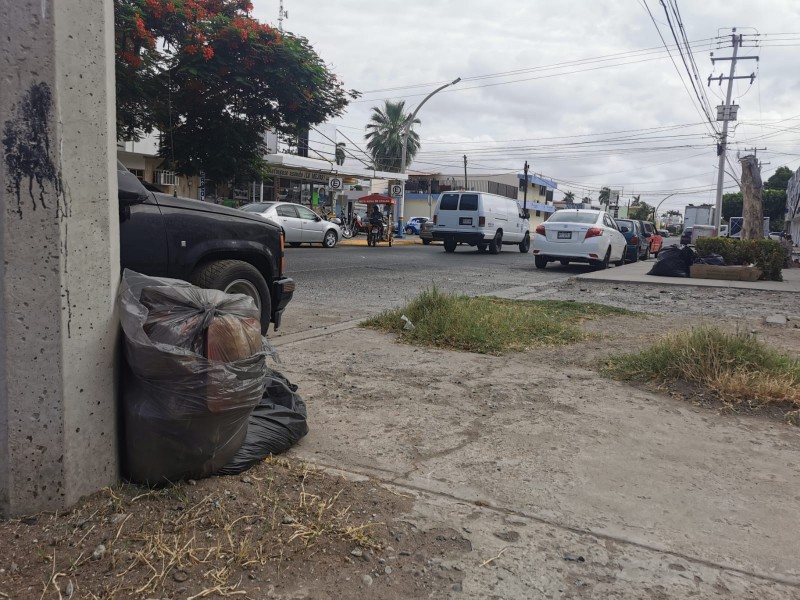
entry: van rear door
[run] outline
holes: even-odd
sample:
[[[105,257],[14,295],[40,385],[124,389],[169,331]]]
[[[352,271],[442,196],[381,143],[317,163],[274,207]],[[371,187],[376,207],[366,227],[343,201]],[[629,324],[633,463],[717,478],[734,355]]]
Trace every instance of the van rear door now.
[[[440,198],[437,210],[437,215],[436,228],[448,228],[450,229],[457,228],[458,222],[458,213],[459,193],[443,193]]]

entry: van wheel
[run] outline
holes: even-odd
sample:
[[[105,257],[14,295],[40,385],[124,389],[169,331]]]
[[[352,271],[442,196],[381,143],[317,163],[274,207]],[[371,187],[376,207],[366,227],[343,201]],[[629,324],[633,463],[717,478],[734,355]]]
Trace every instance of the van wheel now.
[[[495,237],[489,244],[489,252],[492,254],[499,254],[502,249],[502,232],[498,231]]]
[[[266,335],[271,317],[271,298],[268,284],[258,269],[249,263],[237,260],[220,260],[207,263],[197,268],[190,277],[190,282],[199,287],[209,289],[216,289],[229,293],[240,293],[251,297],[260,313],[261,333]]]
[[[535,263],[535,265],[537,269],[545,269],[549,261],[548,261],[547,257],[543,256],[536,256],[534,257]]]
[[[530,238],[529,233],[526,233],[524,238],[523,240],[519,245],[519,249],[521,253],[528,253],[530,249]]]
[[[447,253],[452,253],[455,251],[457,244],[454,240],[445,240],[444,243],[444,248]]]
[[[429,245],[431,242],[431,240],[429,239],[422,239],[423,246],[424,245]]]
[[[301,243],[299,242],[291,242],[290,241],[289,246],[295,248],[300,247]]]
[[[482,253],[486,251],[487,247],[487,244],[483,243],[479,243],[475,246],[477,246],[477,250]]]

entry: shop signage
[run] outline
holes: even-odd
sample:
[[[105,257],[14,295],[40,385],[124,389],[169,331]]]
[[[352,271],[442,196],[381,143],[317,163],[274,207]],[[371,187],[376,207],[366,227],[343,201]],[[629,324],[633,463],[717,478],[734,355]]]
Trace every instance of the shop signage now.
[[[329,174],[322,173],[303,170],[291,169],[277,167],[267,166],[265,170],[266,174],[278,176],[284,178],[299,179],[305,181],[310,181],[327,183],[330,176]]]

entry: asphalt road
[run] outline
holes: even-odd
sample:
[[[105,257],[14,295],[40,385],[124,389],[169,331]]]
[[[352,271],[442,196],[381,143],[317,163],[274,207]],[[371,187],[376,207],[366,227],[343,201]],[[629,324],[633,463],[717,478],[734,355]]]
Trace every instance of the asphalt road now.
[[[535,268],[532,254],[519,252],[516,247],[508,246],[498,256],[480,252],[468,246],[459,246],[454,254],[446,254],[441,245],[406,245],[389,247],[385,245],[377,247],[340,246],[330,249],[315,247],[286,248],[286,273],[297,281],[297,290],[286,314],[300,306],[316,305],[344,312],[356,317],[386,309],[402,303],[422,290],[435,284],[441,290],[474,295],[500,293],[508,289],[560,280],[589,270],[588,266],[575,264],[566,267],[551,264],[544,272]]]

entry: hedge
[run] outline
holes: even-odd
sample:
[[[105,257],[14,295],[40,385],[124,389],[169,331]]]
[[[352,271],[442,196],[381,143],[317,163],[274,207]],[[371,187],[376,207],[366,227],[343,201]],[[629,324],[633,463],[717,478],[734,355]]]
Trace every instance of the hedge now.
[[[762,271],[761,279],[783,281],[781,270],[784,264],[785,254],[780,242],[772,240],[744,240],[733,238],[722,238],[702,237],[695,240],[695,246],[699,256],[705,256],[711,254],[720,254],[725,261],[726,265],[738,265],[749,264],[754,265]]]

